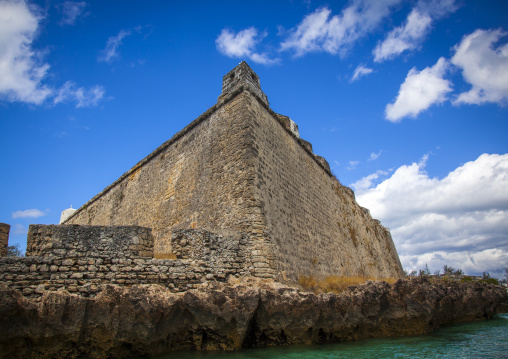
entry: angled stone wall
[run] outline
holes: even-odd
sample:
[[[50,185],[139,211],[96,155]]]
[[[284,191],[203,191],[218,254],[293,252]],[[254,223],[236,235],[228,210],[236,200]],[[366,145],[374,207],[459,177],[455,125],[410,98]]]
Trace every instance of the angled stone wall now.
[[[266,96],[261,91],[258,78],[246,64],[242,63],[224,77],[223,92],[217,104],[135,166],[118,180],[83,206],[67,220],[66,224],[112,225],[135,225],[151,228],[154,239],[154,257],[171,258],[177,256],[196,256],[196,246],[188,248],[173,240],[173,234],[180,230],[201,229],[211,232],[230,231],[236,246],[244,251],[244,272],[259,277],[267,277],[294,282],[302,275],[322,278],[328,276],[370,276],[374,278],[400,278],[402,269],[389,232],[356,203],[353,192],[339,183],[332,174],[325,159],[314,154],[310,143],[300,138],[288,117],[275,114],[268,106]],[[241,240],[245,240],[246,246],[239,246]],[[195,244],[204,242],[201,238]]]
[[[248,111],[244,121],[253,123],[253,145],[256,151],[255,162],[256,198],[264,220],[263,235],[267,250],[273,254],[272,268],[280,279],[287,279],[294,282],[301,276],[314,276],[322,279],[328,276],[367,276],[375,278],[401,278],[402,268],[389,231],[370,216],[369,212],[357,204],[352,190],[341,185],[329,171],[328,164],[323,158],[312,153],[312,146],[294,135],[276,120],[274,114],[253,96],[249,93]]]
[[[82,207],[64,223],[69,224],[110,225],[136,225],[151,228],[154,239],[154,249],[156,256],[171,254],[171,235],[174,230],[192,228],[200,228],[212,231],[226,229],[235,230],[239,232],[249,232],[252,222],[253,213],[254,173],[251,165],[252,151],[250,144],[250,130],[242,119],[244,110],[244,97],[240,94],[204,116],[183,134],[165,144],[112,185]]]

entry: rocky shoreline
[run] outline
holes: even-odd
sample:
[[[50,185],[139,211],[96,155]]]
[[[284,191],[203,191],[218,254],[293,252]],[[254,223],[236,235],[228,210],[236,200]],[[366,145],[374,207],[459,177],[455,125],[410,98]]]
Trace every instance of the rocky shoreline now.
[[[348,341],[367,338],[426,334],[443,325],[489,319],[495,314],[508,311],[508,293],[504,287],[477,283],[433,282],[422,279],[400,280],[393,284],[382,282],[368,282],[339,294],[328,293],[319,295],[303,291],[277,283],[257,280],[209,284],[205,287],[181,293],[173,293],[159,285],[125,287],[116,285],[104,285],[96,297],[88,298],[62,291],[44,293],[39,303],[26,298],[19,292],[0,283],[0,358],[126,358],[132,356],[148,356],[176,350],[237,350],[243,348],[298,344],[312,344]]]

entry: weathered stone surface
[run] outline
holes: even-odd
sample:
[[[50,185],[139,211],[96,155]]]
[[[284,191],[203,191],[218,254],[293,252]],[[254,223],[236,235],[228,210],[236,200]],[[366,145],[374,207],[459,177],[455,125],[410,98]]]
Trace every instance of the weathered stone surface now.
[[[245,240],[243,269],[254,276],[271,278],[295,284],[302,275],[312,275],[320,279],[330,276],[369,276],[375,278],[401,278],[403,271],[389,231],[358,206],[350,189],[341,185],[331,173],[327,161],[312,153],[312,145],[296,136],[296,127],[288,117],[276,114],[269,108],[266,96],[261,90],[259,77],[243,62],[223,78],[223,90],[217,104],[135,166],[110,186],[79,209],[65,222],[69,224],[109,225],[137,225],[151,228],[154,238],[154,252],[156,257],[189,257],[189,249],[171,239],[177,230],[198,229],[215,232],[226,231],[235,232],[238,240]],[[213,256],[213,248],[207,247],[202,254]],[[253,251],[260,251],[255,261],[250,256]]]
[[[117,227],[66,225],[54,226],[36,225],[30,227],[28,256],[20,258],[0,257],[0,281],[9,287],[21,291],[25,296],[39,300],[44,290],[53,291],[65,289],[87,297],[94,297],[98,291],[92,286],[109,283],[126,285],[143,284],[158,284],[175,292],[181,292],[196,287],[206,281],[225,281],[228,276],[249,276],[256,271],[257,265],[268,266],[264,263],[250,263],[249,240],[246,234],[227,231],[213,233],[200,229],[178,230],[173,233],[172,239],[177,255],[172,259],[152,258],[153,242],[149,229],[135,226]],[[38,253],[45,256],[33,256]],[[38,290],[42,284],[44,289]]]
[[[0,223],[0,257],[6,256],[7,254],[8,238],[9,240],[10,224]]]
[[[153,257],[153,238],[151,234],[151,229],[137,226],[98,226],[76,225],[30,225],[27,238],[26,256],[57,257],[65,257],[64,265],[71,265],[75,262],[69,258],[84,257],[121,258]]]
[[[241,348],[293,344],[310,344],[336,342],[374,337],[425,334],[442,325],[490,318],[508,303],[508,294],[504,288],[492,285],[465,283],[432,283],[416,280],[401,280],[392,285],[382,282],[370,282],[340,294],[314,294],[272,283],[220,284],[176,294],[156,285],[127,287],[104,284],[95,298],[86,298],[63,291],[45,292],[39,304],[28,300],[19,292],[0,285],[0,358],[123,358],[142,355],[153,355],[174,350],[233,350]]]

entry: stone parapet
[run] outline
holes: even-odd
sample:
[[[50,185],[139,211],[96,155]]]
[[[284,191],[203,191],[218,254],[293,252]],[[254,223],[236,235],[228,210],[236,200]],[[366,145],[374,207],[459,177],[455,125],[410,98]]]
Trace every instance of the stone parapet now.
[[[243,233],[229,231],[229,234],[224,234],[214,233],[200,229],[187,229],[185,230],[175,230],[172,235],[171,243],[173,252],[177,259],[181,259],[200,260],[220,266],[227,266],[232,263],[236,263],[238,268],[246,265],[250,258],[250,241],[248,236]]]
[[[150,228],[135,226],[99,226],[77,225],[30,225],[27,240],[26,256],[44,256],[63,257],[71,259],[76,258],[132,258],[153,257],[153,239]]]
[[[64,290],[84,296],[95,296],[104,284],[115,284],[129,286],[139,284],[159,284],[174,292],[181,292],[194,288],[209,281],[225,281],[228,276],[249,276],[256,275],[260,262],[253,263],[250,240],[248,234],[229,231],[214,233],[205,230],[189,229],[175,231],[172,236],[172,245],[177,259],[165,259],[153,258],[153,239],[151,229],[137,226],[39,225],[31,225],[28,234],[27,256],[19,258],[0,257],[0,281],[9,287],[20,291],[24,296],[37,299],[46,291]]]

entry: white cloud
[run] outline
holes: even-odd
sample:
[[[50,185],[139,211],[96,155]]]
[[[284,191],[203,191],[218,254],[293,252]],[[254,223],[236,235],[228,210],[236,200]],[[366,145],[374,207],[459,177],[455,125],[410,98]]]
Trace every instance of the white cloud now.
[[[76,103],[77,108],[96,106],[101,99],[103,98],[105,91],[103,87],[98,85],[94,86],[89,89],[86,89],[82,87],[77,87],[76,84],[71,81],[67,81],[58,91],[58,93],[54,99],[54,104],[63,103],[71,101]]]
[[[378,179],[381,176],[386,176],[388,173],[388,171],[379,170],[374,173],[360,179],[352,184],[351,185],[351,186],[354,190],[359,192],[364,191],[372,187],[374,180]]]
[[[146,39],[152,32],[154,28],[153,25],[147,24],[149,25],[140,25],[128,29],[124,29],[120,30],[118,34],[114,36],[109,37],[106,43],[105,49],[101,51],[98,57],[98,61],[110,63],[119,58],[120,56],[119,51],[119,47],[122,45],[125,38],[134,34],[139,34],[143,35],[143,39]],[[141,65],[145,63],[146,59],[138,59],[131,62],[131,67],[137,64]]]
[[[349,161],[348,165],[349,166],[345,168],[348,170],[352,170],[356,168],[356,167],[359,163],[359,161]]]
[[[22,102],[39,105],[53,97],[53,103],[58,103],[70,98],[74,98],[77,107],[83,107],[95,105],[103,97],[104,89],[100,86],[95,86],[88,90],[77,88],[70,80],[58,91],[43,83],[50,67],[47,63],[39,63],[38,58],[43,56],[31,47],[36,35],[41,17],[36,14],[37,10],[33,5],[29,6],[23,1],[0,1],[0,97],[10,102]]]
[[[426,262],[433,270],[440,269],[445,264],[460,268],[472,274],[487,271],[495,272],[508,264],[508,184],[508,155],[484,154],[477,159],[460,166],[442,179],[430,178],[424,169],[427,158],[426,155],[420,162],[398,168],[391,177],[373,187],[373,182],[378,173],[366,177],[354,183],[358,203],[369,209],[373,216],[390,228],[404,267],[411,269],[423,269]]]
[[[427,33],[432,22],[431,18],[426,14],[421,14],[418,10],[413,10],[408,17],[404,26],[398,27],[391,31],[383,42],[378,44],[374,50],[374,61],[379,62],[396,57],[405,51],[415,49],[420,43]]]
[[[466,274],[479,275],[484,272],[488,272],[493,276],[499,278],[504,278],[505,270],[508,264],[508,251],[494,248],[476,252],[463,251],[461,252],[448,252],[438,251],[421,255],[408,255],[400,256],[401,262],[405,264],[405,268],[410,268],[410,270],[415,270],[424,269],[427,264],[431,269],[432,274],[438,269],[442,274],[442,269],[445,264],[454,268],[463,270]]]
[[[508,43],[498,45],[497,48],[493,45],[499,42],[501,38],[506,37],[508,33],[499,29],[497,30],[477,30],[471,34],[464,37],[459,45],[455,47],[455,53],[451,60],[452,63],[462,69],[463,75],[466,81],[472,85],[472,89],[459,95],[454,103],[480,104],[488,102],[492,102],[502,104],[508,100]]]
[[[438,19],[443,17],[457,10],[460,7],[456,4],[456,0],[419,0],[415,8],[422,13],[428,14],[434,19]]]
[[[393,58],[408,50],[413,50],[419,47],[421,43],[430,30],[433,21],[450,13],[457,9],[454,0],[426,1],[420,0],[414,9],[410,13],[407,18],[404,25],[394,29],[387,35],[385,40],[377,45],[373,52],[374,56],[374,61],[379,62]]]
[[[399,122],[403,118],[409,116],[414,118],[421,112],[427,109],[432,105],[444,102],[447,99],[446,94],[452,90],[450,81],[443,78],[448,66],[447,61],[441,57],[433,67],[428,67],[419,72],[413,67],[409,72],[404,82],[401,86],[396,100],[392,103],[386,106],[386,119],[393,122]]]
[[[372,161],[376,160],[381,156],[382,152],[382,151],[381,149],[378,153],[374,153],[376,152],[371,153],[369,158],[368,161]]]
[[[86,12],[85,14],[84,11],[87,5],[85,1],[65,1],[62,5],[61,10],[62,8],[62,14],[63,16],[61,22],[62,25],[74,25],[78,19],[82,16],[86,16]]]
[[[331,54],[344,53],[355,41],[376,28],[382,20],[389,15],[391,7],[399,3],[402,0],[386,0],[382,1],[372,0],[353,0],[349,6],[344,9],[340,15],[331,16],[331,10],[325,7],[321,8],[306,16],[298,26],[289,31],[289,36],[281,44],[281,50],[291,50],[295,52],[295,56],[301,56],[309,52],[325,51]]]
[[[364,65],[359,65],[355,70],[350,82],[353,82],[357,80],[361,77],[365,76],[373,72],[373,70],[369,68],[362,66]]]
[[[258,30],[254,27],[250,27],[241,31],[236,34],[227,29],[223,29],[216,40],[216,46],[219,52],[229,57],[236,58],[247,58],[257,63],[264,64],[270,64],[277,63],[279,59],[272,59],[265,53],[256,52],[256,48],[258,44],[266,35],[266,33],[258,34]]]
[[[49,69],[49,64],[41,63],[37,59],[40,54],[32,49],[32,43],[36,34],[40,17],[36,15],[33,6],[30,10],[28,6],[24,1],[0,1],[0,96],[11,102],[24,102],[34,104],[41,104],[52,93],[51,89],[41,83]]]
[[[123,39],[132,34],[131,30],[122,30],[115,36],[111,36],[107,41],[105,49],[101,53],[98,59],[100,61],[108,62],[112,62],[114,59],[119,57],[118,51],[118,47],[122,44]]]
[[[13,219],[22,218],[37,218],[46,215],[46,214],[47,213],[37,209],[30,209],[26,210],[13,212],[12,217]]]

